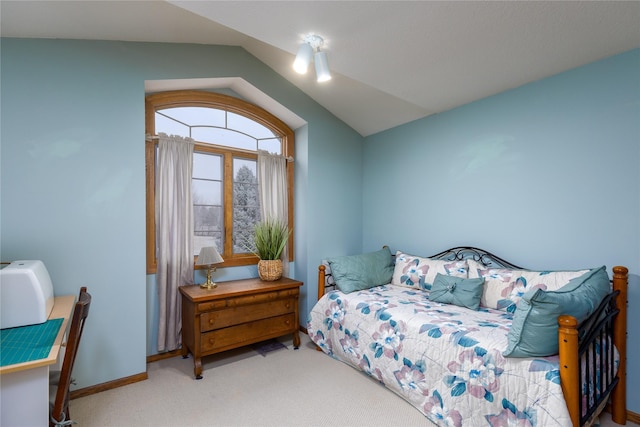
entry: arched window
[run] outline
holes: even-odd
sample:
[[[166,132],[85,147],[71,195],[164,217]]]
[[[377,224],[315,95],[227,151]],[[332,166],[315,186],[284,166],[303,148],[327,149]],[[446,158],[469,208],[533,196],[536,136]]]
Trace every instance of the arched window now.
[[[260,215],[256,166],[258,149],[282,155],[290,159],[287,163],[289,226],[293,228],[293,158],[294,140],[293,131],[283,122],[262,108],[230,96],[209,92],[191,90],[158,93],[146,96],[146,189],[147,231],[147,274],[156,273],[155,177],[157,135],[164,134],[194,139],[192,190],[194,215],[194,256],[198,254],[201,247],[214,243],[225,260],[222,266],[238,266],[258,263],[257,257],[248,251],[245,243]],[[293,261],[293,233],[289,240],[289,259]]]

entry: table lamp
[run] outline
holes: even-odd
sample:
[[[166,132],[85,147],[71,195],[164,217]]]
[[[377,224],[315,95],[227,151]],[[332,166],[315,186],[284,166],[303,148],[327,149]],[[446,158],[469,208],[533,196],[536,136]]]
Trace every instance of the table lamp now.
[[[216,266],[214,264],[222,263],[224,260],[218,252],[215,246],[211,246],[207,247],[202,247],[199,254],[197,258],[196,265],[203,266],[208,266],[207,275],[207,279],[206,283],[201,284],[200,287],[206,289],[212,289],[217,287],[217,284],[211,280],[211,276],[212,272],[216,270]]]

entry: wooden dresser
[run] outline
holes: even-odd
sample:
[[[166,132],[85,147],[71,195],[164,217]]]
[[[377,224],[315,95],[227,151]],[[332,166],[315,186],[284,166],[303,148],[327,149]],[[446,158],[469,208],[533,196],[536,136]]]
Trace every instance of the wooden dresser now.
[[[182,356],[187,357],[191,353],[194,360],[194,374],[196,379],[202,379],[202,356],[208,355],[243,346],[288,334],[293,334],[293,344],[296,349],[300,345],[299,328],[299,310],[298,306],[299,290],[302,282],[286,278],[270,282],[263,281],[258,278],[223,282],[218,282],[218,287],[210,290],[203,289],[198,285],[183,286],[179,288],[182,298]]]

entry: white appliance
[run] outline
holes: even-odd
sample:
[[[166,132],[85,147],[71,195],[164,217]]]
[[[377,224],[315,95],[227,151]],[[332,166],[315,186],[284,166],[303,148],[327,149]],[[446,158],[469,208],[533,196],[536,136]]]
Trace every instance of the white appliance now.
[[[43,262],[39,260],[22,260],[12,262],[0,270],[0,329],[43,323],[47,320],[54,304],[54,297],[51,279]]]

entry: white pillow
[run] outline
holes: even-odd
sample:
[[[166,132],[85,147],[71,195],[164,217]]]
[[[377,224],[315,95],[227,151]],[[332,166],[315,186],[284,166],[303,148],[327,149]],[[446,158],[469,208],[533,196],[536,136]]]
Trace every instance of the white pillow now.
[[[534,271],[487,267],[472,259],[468,259],[469,272],[468,278],[485,278],[480,306],[514,313],[518,303],[524,293],[533,289],[541,289],[545,291],[554,291],[560,289],[571,280],[584,274],[590,270],[568,271]]]
[[[467,278],[468,267],[466,260],[458,261],[453,261],[439,260],[416,256],[397,251],[396,255],[394,271],[391,283],[392,285],[403,286],[416,289],[430,290],[433,283],[438,273],[456,277]]]

